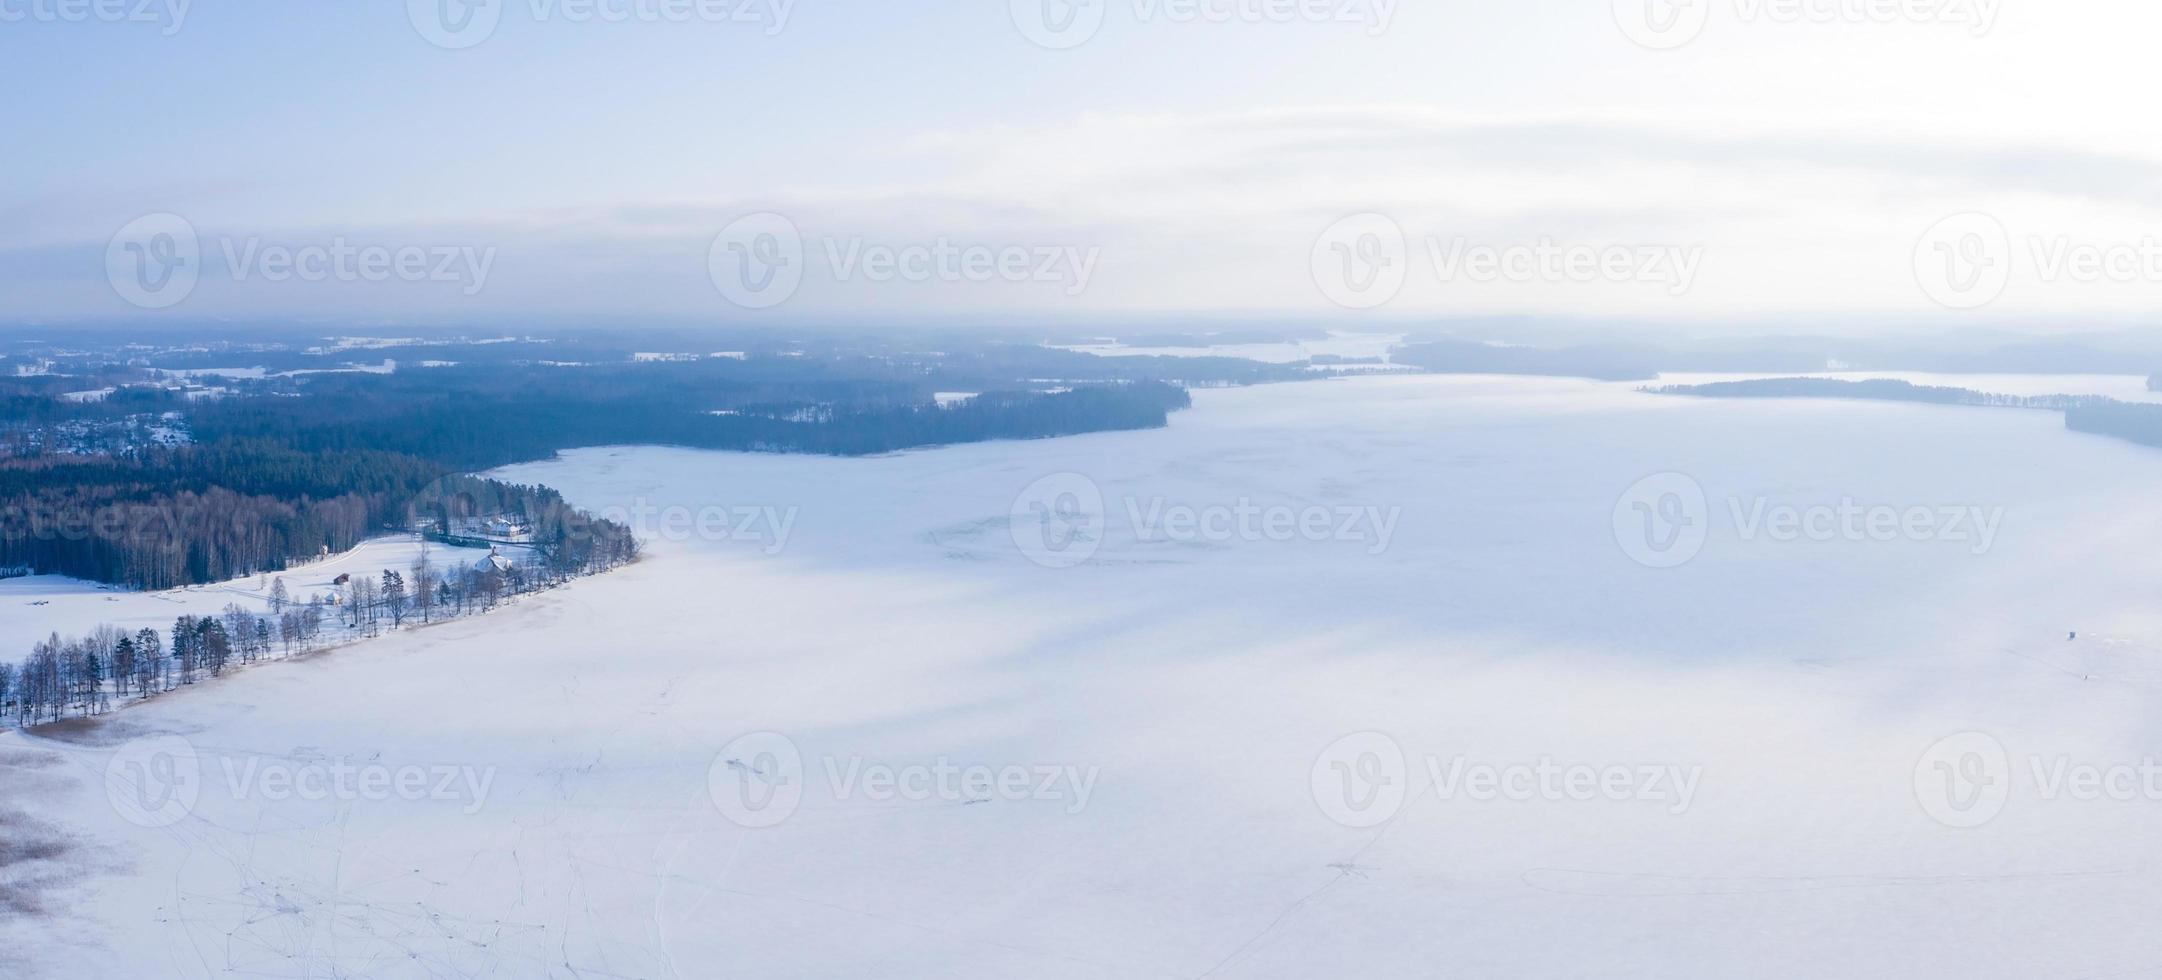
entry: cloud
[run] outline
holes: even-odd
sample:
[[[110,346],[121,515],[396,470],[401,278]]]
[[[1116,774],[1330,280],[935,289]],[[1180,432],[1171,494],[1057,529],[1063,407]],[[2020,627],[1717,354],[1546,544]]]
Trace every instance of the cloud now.
[[[1372,316],[1448,313],[1608,313],[1686,318],[1812,310],[1933,311],[1910,266],[1918,237],[1947,214],[1978,209],[1998,216],[2020,241],[2058,237],[2103,244],[2129,241],[2162,221],[2162,163],[2130,153],[1859,127],[1837,132],[1800,132],[1742,118],[1478,115],[1407,105],[1281,108],[1209,113],[1087,113],[1031,124],[927,130],[879,150],[847,180],[773,187],[761,193],[445,216],[426,225],[284,228],[220,221],[214,202],[194,218],[206,234],[305,243],[340,236],[399,244],[457,244],[500,249],[500,272],[485,294],[451,304],[450,313],[575,309],[735,314],[706,279],[706,250],[729,221],[756,210],[784,213],[809,241],[806,281],[792,311],[913,312],[1004,310],[1047,315],[1129,311],[1258,311],[1339,314],[1311,279],[1315,235],[1349,213],[1382,212],[1406,230],[1414,269],[1403,292]],[[940,244],[1102,250],[1101,266],[1082,295],[1009,283],[860,280],[825,261],[855,244],[905,246]],[[1703,267],[1684,295],[1654,283],[1531,278],[1468,282],[1419,268],[1423,243],[1461,241],[1499,251],[1543,246],[1701,248]],[[2002,310],[2112,311],[2153,303],[2162,284],[2137,281],[2116,289],[2069,289],[2053,281],[2008,291]],[[267,290],[207,288],[200,301],[258,314],[354,291]],[[372,307],[421,311],[446,301],[439,291],[385,289],[360,295]],[[52,268],[54,254],[86,254],[97,239],[28,250],[20,270]],[[48,288],[29,295],[67,305]],[[46,208],[41,226],[65,222]]]

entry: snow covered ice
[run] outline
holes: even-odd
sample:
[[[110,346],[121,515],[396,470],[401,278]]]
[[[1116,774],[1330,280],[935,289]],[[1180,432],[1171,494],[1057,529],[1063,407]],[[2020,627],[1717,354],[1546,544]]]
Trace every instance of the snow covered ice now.
[[[597,447],[495,474],[559,488],[577,506],[644,516],[648,558],[491,613],[238,673],[48,736],[0,735],[0,972],[26,976],[1216,977],[2056,977],[2133,975],[2151,967],[2155,806],[2135,777],[2157,746],[2161,452],[2066,431],[2054,413],[1857,402],[1665,398],[1573,379],[1403,376],[1201,391],[1166,430],[971,445],[858,459]],[[1778,536],[1735,515],[1847,507],[2002,513],[1987,548],[1944,534]],[[1631,488],[1676,475],[1702,492],[1701,540],[1670,568],[1632,558]],[[7,584],[7,635],[42,634],[47,620]]]

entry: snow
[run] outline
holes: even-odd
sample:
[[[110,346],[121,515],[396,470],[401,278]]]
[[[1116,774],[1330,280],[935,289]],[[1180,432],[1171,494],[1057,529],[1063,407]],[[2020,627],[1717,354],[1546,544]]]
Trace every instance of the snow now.
[[[269,375],[267,369],[260,366],[250,367],[171,369],[153,369],[158,373],[165,376],[188,378],[213,377],[234,380],[259,380]]]
[[[398,361],[387,358],[379,363],[347,363],[335,368],[319,368],[297,369],[273,373],[261,366],[249,367],[199,368],[185,369],[156,369],[160,374],[173,377],[192,378],[212,377],[233,380],[258,380],[270,377],[298,377],[320,374],[348,373],[385,374],[395,373]],[[353,349],[345,344],[331,349],[336,350]],[[429,362],[430,366],[438,366],[453,362]]]
[[[398,361],[387,358],[378,364],[358,363],[348,363],[336,368],[312,369],[297,369],[277,373],[275,377],[297,377],[320,374],[353,373],[376,374],[388,374],[395,373]]]
[[[1330,331],[1325,338],[1271,343],[1252,343],[1181,347],[1129,346],[1109,339],[1102,343],[1073,345],[1048,345],[1061,349],[1101,356],[1233,357],[1278,364],[1300,363],[1316,356],[1334,356],[1348,358],[1377,358],[1386,364],[1392,349],[1404,341],[1404,335]]]
[[[291,598],[304,604],[311,594],[331,595],[335,578],[342,574],[379,576],[384,568],[406,572],[423,547],[417,534],[374,538],[348,551],[281,572],[218,583],[159,591],[135,591],[57,575],[29,576],[0,580],[0,657],[14,663],[27,654],[34,643],[57,631],[65,636],[85,635],[102,622],[123,627],[131,633],[148,626],[166,634],[180,615],[219,615],[227,605],[236,603],[260,613],[267,612],[272,579],[283,577]],[[426,546],[437,561],[470,560],[486,552],[433,543]]]
[[[948,407],[965,403],[979,396],[980,392],[942,392],[934,393],[935,404],[940,407]]]
[[[338,337],[326,338],[328,345],[312,348],[311,352],[328,352],[415,346],[423,346],[430,343],[422,338]]]
[[[2162,661],[2162,516],[2150,505],[2162,452],[2068,432],[2048,413],[1864,402],[1661,399],[1620,383],[1421,375],[1200,391],[1168,429],[840,459],[635,448],[584,449],[500,475],[557,486],[582,506],[638,509],[651,536],[649,560],[495,612],[205,684],[121,713],[94,738],[0,737],[0,782],[12,807],[81,838],[41,916],[0,917],[0,973],[81,976],[1401,977],[2063,977],[2136,973],[2157,959],[2144,914],[2162,902],[2162,879],[2143,873],[2158,801],[2042,799],[2026,759],[2133,765],[2154,752]],[[2004,508],[1991,548],[1956,541],[1744,539],[1722,506],[1727,500]],[[1478,799],[1434,790],[1460,756],[1478,766],[1576,765],[1699,772],[1688,806],[1669,799]],[[1933,820],[1915,784],[1934,742],[1958,732],[1986,732],[2022,763],[2001,814],[1971,829]],[[1640,566],[1617,544],[1616,505],[1639,478],[1686,472],[1714,501],[1702,554],[1673,569]],[[123,737],[181,736],[202,761],[201,796],[177,824],[148,830],[119,819],[102,783]],[[313,799],[232,786],[251,767],[437,766],[484,776],[423,800]],[[871,793],[847,774],[941,763],[1097,774],[1084,804],[1066,788],[911,799]],[[1390,537],[1167,534],[1132,517],[1184,507],[1203,513],[1399,510]],[[1409,756],[1393,821],[1348,827],[1325,749],[1371,731]],[[1087,561],[1038,563],[1016,542],[1014,511],[1043,486],[1105,498]],[[773,826],[751,830],[726,803],[774,759],[779,735],[804,758],[800,807]],[[689,530],[670,513],[793,514],[785,546],[769,554],[755,520]]]

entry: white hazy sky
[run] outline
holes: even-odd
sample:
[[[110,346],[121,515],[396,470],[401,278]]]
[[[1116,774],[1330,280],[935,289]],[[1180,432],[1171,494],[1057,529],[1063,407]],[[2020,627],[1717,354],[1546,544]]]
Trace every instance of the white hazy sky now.
[[[172,1],[152,23],[68,22],[52,0],[0,0],[0,133],[0,315],[14,319],[290,315],[461,319],[543,312],[712,317],[1262,313],[1344,320],[1468,313],[1610,314],[1695,320],[1836,313],[1953,319],[2125,316],[2162,301],[2162,257],[2136,261],[2162,231],[2162,132],[2147,75],[2162,8],[2133,0],[1522,0],[1204,0],[1190,19],[1176,0],[1089,0],[1057,51],[1030,40],[1064,1],[705,0],[746,22],[665,22],[679,0],[598,0],[605,20],[561,0],[497,0],[476,8],[494,26],[475,47],[446,49],[436,0],[355,4]],[[260,250],[328,245],[488,252],[484,280],[267,282]],[[171,308],[141,311],[113,288],[108,245],[135,218],[179,214],[201,243],[200,281]],[[715,284],[708,252],[734,219],[779,212],[803,241],[799,285],[743,307]],[[1543,272],[1489,281],[1437,269],[1427,248],[1501,251],[1540,244],[1689,258],[1686,283],[1668,266],[1624,265],[1616,283]],[[846,259],[941,242],[1046,254],[1048,280],[952,277],[888,278]],[[1385,214],[1405,235],[1401,286],[1341,299],[1342,262],[1394,254],[1319,236],[1362,213]],[[2084,246],[2127,263],[2088,282],[2054,260]],[[1631,40],[1648,17],[1675,22],[1689,41],[1661,51]],[[1983,212],[1935,249],[1942,218]]]

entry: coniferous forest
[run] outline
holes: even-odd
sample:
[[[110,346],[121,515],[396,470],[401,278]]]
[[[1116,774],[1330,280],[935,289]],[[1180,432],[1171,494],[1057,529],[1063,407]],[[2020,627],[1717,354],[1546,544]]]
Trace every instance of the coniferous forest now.
[[[306,365],[285,371],[200,369],[200,350],[144,360],[119,347],[0,379],[0,402],[8,412],[0,459],[0,568],[60,574],[144,589],[162,589],[277,571],[389,531],[443,525],[452,515],[442,501],[482,499],[535,529],[546,561],[562,570],[618,561],[633,548],[628,528],[579,514],[547,488],[515,487],[462,475],[583,446],[636,443],[730,450],[858,455],[940,444],[1163,426],[1169,413],[1190,403],[1185,389],[1150,377],[1146,366],[1069,354],[1054,365],[978,349],[916,365],[863,356],[796,352],[767,358],[654,363],[626,357],[575,363],[509,356],[534,351],[491,344],[449,349],[460,360],[404,370],[340,370],[350,355],[255,350],[220,355],[223,363]],[[1265,367],[1204,364],[1182,368],[1209,381],[1260,380]],[[929,396],[943,385],[979,388],[949,405]],[[1071,382],[1039,385],[1026,378],[1048,371],[1085,374]]]

